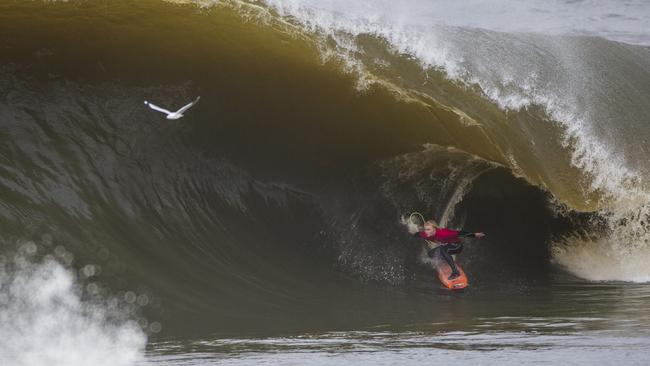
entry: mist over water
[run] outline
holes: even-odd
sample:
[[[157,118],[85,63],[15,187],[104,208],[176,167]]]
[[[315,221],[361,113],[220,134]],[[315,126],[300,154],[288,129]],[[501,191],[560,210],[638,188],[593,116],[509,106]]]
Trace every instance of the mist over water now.
[[[99,299],[96,286],[89,283],[88,290],[80,286],[74,273],[51,256],[40,261],[34,257],[38,247],[33,242],[21,245],[19,253],[12,258],[4,258],[0,264],[0,288],[2,292],[0,299],[0,335],[3,340],[0,346],[0,360],[3,364],[20,366],[53,365],[131,365],[142,360],[142,354],[146,341],[145,333],[136,322],[132,321],[128,311],[120,306],[117,299]]]
[[[497,3],[428,1],[142,1],[136,2],[0,2],[0,223],[0,339],[0,362],[20,365],[245,364],[254,362],[291,363],[303,356],[317,362],[401,363],[457,354],[463,362],[525,356],[527,361],[594,362],[593,348],[606,349],[596,357],[641,365],[647,341],[647,283],[650,279],[648,151],[650,99],[649,9],[645,2],[571,1],[502,1]],[[406,217],[415,210],[449,227],[489,233],[485,240],[467,240],[459,261],[471,279],[465,294],[442,291],[420,243],[407,233]],[[168,121],[142,104],[145,99],[162,106],[180,106],[200,95],[202,100],[179,121]]]

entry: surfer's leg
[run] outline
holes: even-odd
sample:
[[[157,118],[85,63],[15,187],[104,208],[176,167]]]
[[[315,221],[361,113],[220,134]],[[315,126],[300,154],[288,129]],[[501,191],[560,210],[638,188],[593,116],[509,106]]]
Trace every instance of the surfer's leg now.
[[[448,254],[450,259],[453,264],[450,264],[450,265],[452,269],[452,273],[449,277],[448,279],[451,280],[456,278],[461,275],[460,274],[458,270],[454,259],[452,255],[458,254],[462,252],[463,247],[462,243],[453,243],[455,244],[450,244],[446,246],[446,251]]]
[[[449,276],[449,280],[458,277],[459,273],[457,267],[453,258],[450,253],[450,250],[453,250],[455,252],[459,252],[456,244],[451,244],[447,245],[442,245],[436,249],[439,250],[440,254],[444,260],[448,263],[452,271],[451,276]]]
[[[451,244],[447,245],[447,251],[448,253],[453,255],[461,253],[463,249],[463,247],[462,243],[453,243],[455,244]]]

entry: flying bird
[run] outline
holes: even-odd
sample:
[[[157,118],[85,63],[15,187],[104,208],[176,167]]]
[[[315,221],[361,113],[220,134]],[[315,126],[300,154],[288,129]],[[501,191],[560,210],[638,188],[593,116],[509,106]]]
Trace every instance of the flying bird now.
[[[198,102],[200,99],[200,95],[192,102],[184,106],[177,111],[176,112],[172,112],[166,109],[157,106],[147,101],[144,101],[144,104],[150,107],[151,109],[167,114],[166,119],[171,120],[175,120],[180,118],[184,116],[183,113]]]

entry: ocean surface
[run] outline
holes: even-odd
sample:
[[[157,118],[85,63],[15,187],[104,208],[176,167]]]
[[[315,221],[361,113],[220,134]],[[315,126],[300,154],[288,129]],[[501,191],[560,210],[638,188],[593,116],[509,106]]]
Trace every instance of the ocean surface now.
[[[284,365],[408,365],[430,363],[517,365],[524,363],[590,365],[598,364],[645,365],[650,355],[650,46],[650,3],[646,1],[578,0],[443,1],[439,0],[78,1],[0,1],[0,364],[13,366]],[[408,234],[409,215],[416,210],[448,227],[486,232],[484,240],[468,239],[458,261],[469,275],[470,287],[461,293],[442,289],[419,241]],[[142,104],[146,100],[173,110],[199,97],[201,101],[175,122]]]

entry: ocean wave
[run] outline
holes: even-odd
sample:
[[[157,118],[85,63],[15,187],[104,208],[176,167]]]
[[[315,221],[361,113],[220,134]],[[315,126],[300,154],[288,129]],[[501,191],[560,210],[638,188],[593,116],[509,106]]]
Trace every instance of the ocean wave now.
[[[553,278],[551,259],[583,278],[645,281],[648,268],[634,265],[634,273],[616,271],[626,264],[613,260],[601,277],[575,264],[608,254],[645,256],[646,167],[642,158],[648,132],[642,125],[647,107],[648,49],[597,38],[504,32],[454,25],[395,22],[384,17],[363,17],[353,11],[324,9],[300,2],[167,2],[149,1],[136,4],[116,1],[109,6],[90,2],[0,4],[0,20],[7,31],[0,34],[0,74],[2,139],[0,169],[2,232],[3,243],[51,236],[77,258],[72,266],[93,263],[102,268],[101,281],[118,292],[135,282],[152,300],[145,314],[155,321],[163,319],[164,331],[179,332],[252,329],[281,320],[292,326],[327,323],[331,318],[316,319],[311,311],[327,303],[340,320],[350,299],[380,283],[399,289],[430,285],[430,273],[417,265],[400,218],[415,209],[448,225],[489,231],[485,246],[475,247],[463,260],[480,286],[495,286],[505,275],[530,283]],[[174,105],[201,94],[201,102],[179,122],[164,121],[141,104],[144,99]],[[615,243],[626,250],[601,251]],[[551,245],[564,242],[563,252]]]

